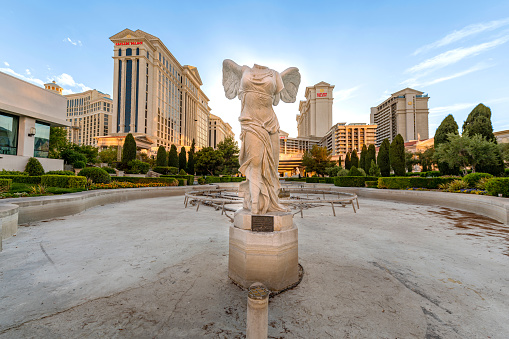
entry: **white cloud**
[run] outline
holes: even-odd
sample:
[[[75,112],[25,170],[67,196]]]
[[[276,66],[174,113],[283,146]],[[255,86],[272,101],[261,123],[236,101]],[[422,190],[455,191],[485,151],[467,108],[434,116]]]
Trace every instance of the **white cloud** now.
[[[82,46],[82,42],[80,40],[74,41],[73,41],[68,37],[62,41],[67,42],[68,42],[75,46]]]
[[[391,96],[391,92],[390,94],[389,90],[385,90],[383,94],[378,98],[377,102],[382,101],[382,102],[389,98]]]
[[[334,92],[334,97],[336,100],[337,101],[345,101],[353,97],[355,92],[361,87],[361,85],[346,89],[336,90]]]
[[[31,73],[29,69],[26,69],[25,72],[27,75],[31,75]]]
[[[37,85],[42,86],[44,85],[44,81],[41,80],[33,77],[31,76],[26,76],[22,74],[20,74],[16,72],[10,68],[0,68],[0,71],[14,76],[23,80]]]
[[[440,54],[432,58],[426,60],[422,62],[417,65],[410,68],[405,71],[407,73],[413,73],[442,68],[455,63],[467,57],[479,54],[492,48],[496,47],[505,43],[509,40],[509,35],[507,35],[489,42],[484,43],[464,48],[459,48],[448,51]]]
[[[61,86],[64,87],[64,86],[71,87],[76,87],[80,89],[82,91],[86,91],[91,89],[91,88],[81,83],[79,83],[75,82],[75,81],[71,75],[64,73],[60,74],[62,75],[56,76],[54,80]]]
[[[424,46],[416,50],[413,54],[414,55],[436,48],[445,46],[473,35],[486,31],[490,31],[504,26],[509,24],[509,18],[501,20],[497,20],[485,23],[473,24],[456,31],[454,31],[441,39],[430,44]]]
[[[427,81],[419,81],[418,78],[412,78],[404,81],[400,83],[409,87],[421,87],[428,86],[443,82],[449,80],[457,78],[474,72],[485,69],[493,65],[489,65],[482,63],[480,63],[468,69],[448,76],[444,76],[433,80]]]
[[[10,67],[9,63],[8,62],[4,62],[4,65],[8,67]]]
[[[447,114],[451,114],[455,112],[467,109],[471,109],[477,105],[477,103],[458,103],[452,105],[439,107],[431,108],[429,110],[429,115],[430,117],[434,117],[443,116]]]

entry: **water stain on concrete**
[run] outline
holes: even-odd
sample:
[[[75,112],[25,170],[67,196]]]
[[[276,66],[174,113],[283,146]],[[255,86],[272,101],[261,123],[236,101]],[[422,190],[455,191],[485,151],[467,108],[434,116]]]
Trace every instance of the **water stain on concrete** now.
[[[509,229],[506,225],[488,217],[470,212],[441,207],[439,211],[435,210],[428,210],[429,213],[439,215],[452,222],[453,229],[456,229],[458,235],[463,235],[475,237],[482,237],[489,236],[504,240],[506,248],[503,254],[509,257]]]

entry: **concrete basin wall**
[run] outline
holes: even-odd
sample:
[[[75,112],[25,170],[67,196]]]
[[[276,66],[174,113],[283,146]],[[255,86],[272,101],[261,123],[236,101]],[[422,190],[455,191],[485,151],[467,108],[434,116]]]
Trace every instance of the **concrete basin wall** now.
[[[189,186],[155,187],[87,191],[62,195],[35,197],[8,199],[4,199],[0,205],[0,238],[6,239],[17,233],[18,224],[26,223],[70,215],[78,213],[95,206],[132,200],[180,195],[192,190],[209,189],[216,186],[206,185]]]
[[[421,191],[403,190],[381,189],[357,187],[338,187],[327,184],[308,184],[303,187],[313,187],[356,194],[360,197],[383,200],[389,200],[424,205],[431,205],[452,208],[486,216],[494,219],[509,226],[509,199],[497,197],[471,194],[454,193],[430,191]]]

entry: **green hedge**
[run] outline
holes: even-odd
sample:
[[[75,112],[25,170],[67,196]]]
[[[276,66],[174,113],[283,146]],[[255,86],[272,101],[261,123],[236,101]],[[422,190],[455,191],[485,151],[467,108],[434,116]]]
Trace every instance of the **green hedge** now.
[[[438,171],[428,171],[426,172],[420,172],[420,177],[440,177],[441,175],[442,174]]]
[[[177,178],[178,182],[178,186],[186,186],[187,182],[187,180],[182,178]]]
[[[334,184],[335,186],[346,187],[365,187],[365,182],[368,181],[373,181],[378,179],[376,177],[362,176],[342,176],[340,177],[335,177],[334,180]]]
[[[55,171],[50,171],[46,172],[46,175],[60,175],[75,176],[75,172],[71,171],[61,170],[57,170]]]
[[[12,179],[12,182],[15,183],[36,184],[40,184],[41,182],[41,176],[36,176],[16,175],[0,175],[0,179]]]
[[[224,176],[220,177],[216,176],[207,176],[206,178],[206,182],[207,184],[211,183],[230,182],[241,182],[245,180],[247,180],[243,177],[236,177]]]
[[[461,179],[466,182],[470,188],[474,188],[479,181],[483,178],[493,178],[493,175],[486,173],[477,172],[475,173],[471,173],[466,175]]]
[[[87,178],[83,176],[79,176],[49,175],[43,175],[41,179],[41,184],[48,187],[69,188],[85,188],[87,183]]]
[[[179,173],[178,168],[174,167],[164,166],[157,166],[152,169],[155,172],[165,175],[176,175]]]
[[[501,193],[503,197],[509,197],[509,178],[492,178],[487,181],[485,188],[488,194],[493,196],[497,196]]]
[[[112,177],[112,181],[123,182],[138,183],[142,184],[149,183],[170,183],[174,182],[174,178],[172,177],[164,177],[162,176],[157,178],[137,177]]]
[[[309,177],[305,178],[305,180],[306,183],[327,183],[334,184],[334,178],[332,177]]]
[[[378,188],[397,189],[418,188],[437,189],[440,184],[446,184],[458,179],[449,177],[448,178],[436,177],[427,178],[423,177],[379,177],[378,180]]]
[[[93,181],[93,183],[102,183],[107,184],[111,182],[111,177],[104,169],[97,167],[86,167],[80,171],[79,174],[80,176],[84,176]]]
[[[0,192],[2,192],[9,191],[12,183],[12,179],[0,179]]]
[[[179,179],[186,179],[187,181],[187,185],[193,185],[194,181],[194,175],[161,175],[161,177],[165,177]]]
[[[378,188],[378,181],[365,181],[365,186],[368,188]]]
[[[300,178],[284,178],[286,182],[287,181],[293,181],[302,182],[306,182],[306,179],[308,178],[302,177]]]

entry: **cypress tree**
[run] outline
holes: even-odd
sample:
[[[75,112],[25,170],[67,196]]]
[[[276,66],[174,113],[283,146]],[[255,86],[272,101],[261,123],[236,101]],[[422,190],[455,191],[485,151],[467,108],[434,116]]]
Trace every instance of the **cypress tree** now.
[[[345,159],[345,169],[350,170],[351,167],[351,163],[350,152],[347,152]]]
[[[491,112],[490,108],[480,103],[472,110],[465,121],[463,125],[463,133],[467,133],[468,135],[472,137],[476,134],[481,134],[486,140],[491,141],[497,141],[493,133],[493,129],[491,121]]]
[[[130,132],[126,137],[124,143],[122,152],[122,156],[121,160],[123,168],[127,169],[128,167],[128,163],[131,161],[136,159],[136,142],[132,134]]]
[[[156,166],[167,166],[167,160],[166,151],[164,147],[163,146],[159,146],[157,153],[156,164]]]
[[[394,139],[390,146],[390,164],[396,176],[405,176],[405,155],[404,140],[399,133]]]
[[[193,139],[191,147],[189,151],[188,152],[188,156],[187,169],[187,173],[192,175],[195,173],[194,166],[194,162],[195,144],[195,140]]]
[[[376,165],[376,152],[375,145],[371,144],[372,145],[369,145],[366,157],[366,166],[367,168],[366,173],[367,173],[371,172],[369,171],[373,160]]]
[[[359,167],[363,169],[366,173],[369,173],[369,165],[367,162],[367,156],[368,150],[365,144],[362,147],[359,163]]]
[[[176,146],[172,144],[170,150],[168,157],[168,166],[178,168],[179,166],[179,160],[177,148]]]
[[[359,166],[359,157],[358,157],[356,149],[354,149],[351,155],[351,166],[355,166],[357,169]]]
[[[381,176],[385,177],[389,177],[390,175],[390,155],[389,157],[390,149],[390,143],[388,139],[384,139],[380,147],[377,159],[377,165],[379,166],[380,170]]]
[[[497,143],[496,139],[493,133],[493,129],[491,121],[491,109],[481,103],[475,107],[468,116],[463,125],[463,134],[467,134],[472,137],[476,134],[480,134],[487,140]],[[480,164],[476,166],[476,172],[483,172],[498,176],[504,172],[504,163],[498,148],[497,147],[496,154],[497,162],[494,164]]]
[[[179,156],[179,170],[183,170],[186,171],[187,167],[186,151],[184,146],[183,148],[182,146]]]
[[[450,114],[446,116],[437,129],[435,133],[434,140],[434,148],[437,149],[439,145],[448,142],[447,134],[452,133],[459,135],[458,126],[453,116]],[[459,167],[451,167],[445,162],[438,162],[438,166],[439,170],[442,175],[457,175],[459,172]]]

